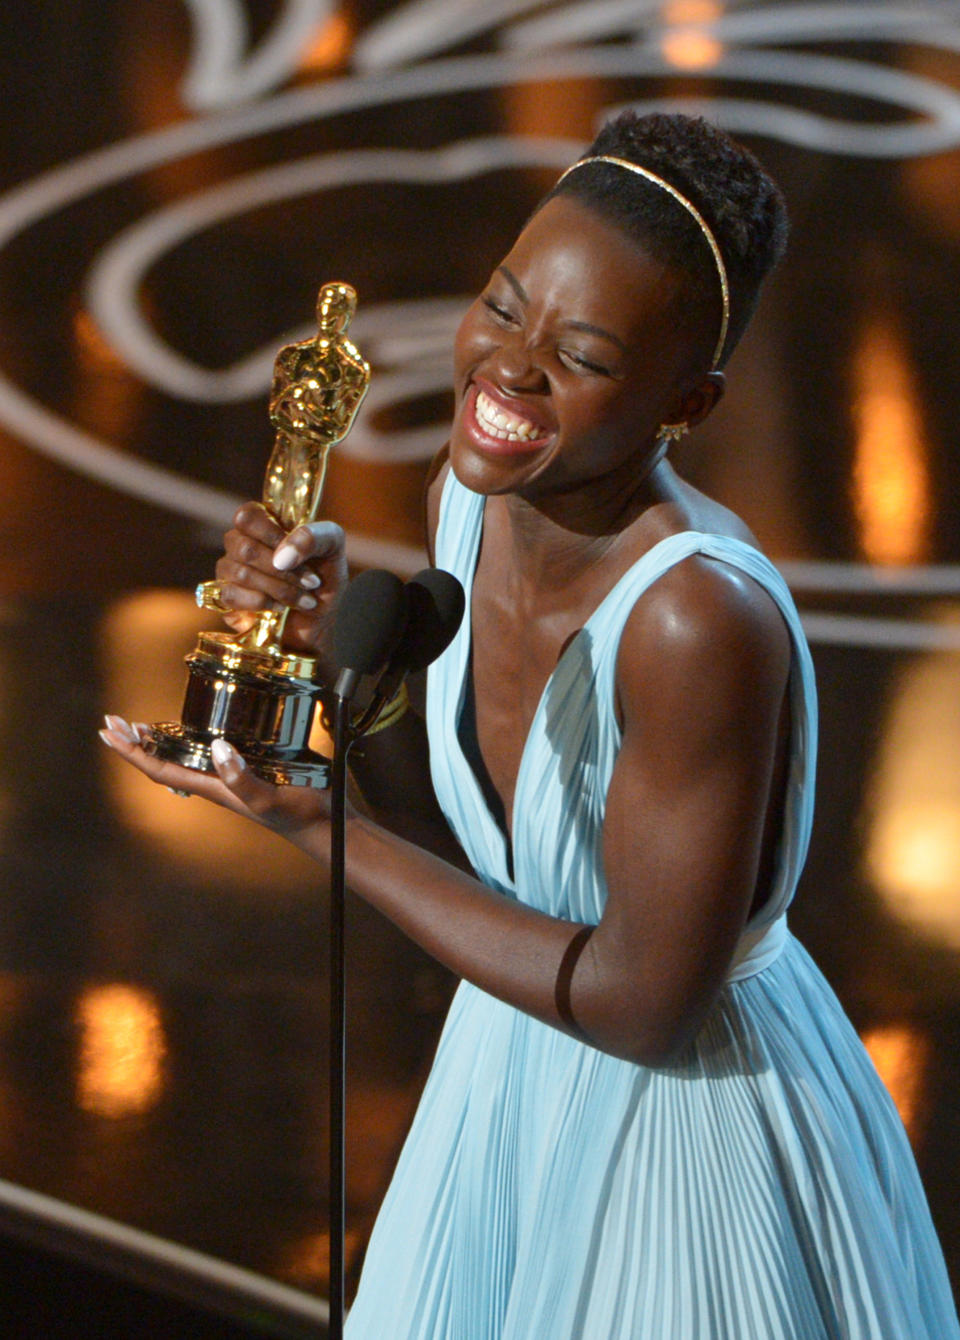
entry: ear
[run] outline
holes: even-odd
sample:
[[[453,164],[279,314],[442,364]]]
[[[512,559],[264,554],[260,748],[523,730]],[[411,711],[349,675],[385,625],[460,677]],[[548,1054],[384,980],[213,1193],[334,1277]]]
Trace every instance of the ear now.
[[[682,422],[692,427],[703,421],[713,410],[724,395],[726,384],[723,372],[713,371],[704,375],[695,385],[684,392],[677,401],[676,413],[669,415],[670,423]]]

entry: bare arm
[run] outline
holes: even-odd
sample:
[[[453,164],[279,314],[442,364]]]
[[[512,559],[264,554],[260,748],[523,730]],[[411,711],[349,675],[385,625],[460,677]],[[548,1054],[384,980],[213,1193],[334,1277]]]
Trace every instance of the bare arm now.
[[[620,648],[617,672],[625,734],[608,794],[604,828],[604,857],[609,896],[599,927],[580,939],[568,986],[563,980],[579,927],[532,911],[469,881],[451,881],[447,872],[389,844],[361,819],[352,825],[350,874],[353,886],[445,965],[493,994],[555,1026],[575,1031],[601,1049],[652,1065],[668,1060],[694,1035],[722,985],[755,892],[789,662],[788,635],[773,601],[747,578],[704,560],[693,560],[658,584],[629,619]]]
[[[787,635],[772,601],[748,581],[696,558],[667,576],[638,604],[624,634],[618,665],[624,736],[608,798],[604,837],[609,898],[603,918],[572,968],[568,1004],[558,989],[571,945],[584,928],[522,906],[360,815],[348,822],[347,855],[349,885],[455,973],[549,1024],[575,1032],[603,1050],[646,1064],[664,1063],[695,1033],[722,983],[753,896],[788,662]],[[155,780],[192,789],[272,827],[325,865],[329,848],[324,796],[284,796],[229,760],[221,766],[221,780],[191,776],[152,759],[114,733],[109,742]]]
[[[632,1036],[637,1055],[651,1062],[671,1056],[695,1034],[723,983],[755,895],[790,659],[789,635],[773,600],[748,578],[724,565],[697,558],[680,565],[652,588],[641,615],[629,620],[620,649],[618,682],[624,731],[621,750],[608,794],[604,833],[604,856],[609,895],[602,921],[587,946],[572,982],[572,1009],[587,1031],[601,1043]]]

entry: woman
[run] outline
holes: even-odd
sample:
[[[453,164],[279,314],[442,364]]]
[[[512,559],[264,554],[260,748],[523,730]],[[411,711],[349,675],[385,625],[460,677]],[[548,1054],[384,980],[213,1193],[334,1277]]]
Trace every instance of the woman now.
[[[682,481],[665,458],[671,440],[707,416],[723,394],[723,369],[784,242],[781,196],[750,154],[699,120],[625,115],[612,122],[540,206],[463,321],[455,343],[456,409],[448,453],[428,488],[429,534],[437,562],[464,581],[470,618],[429,676],[427,718],[434,791],[475,873],[459,869],[445,841],[427,781],[415,782],[424,735],[399,702],[356,762],[359,780],[380,822],[353,814],[348,825],[349,884],[461,978],[431,1076],[373,1235],[349,1328],[350,1340],[516,1340],[870,1337],[960,1336],[943,1263],[907,1142],[893,1106],[829,988],[784,924],[811,830],[816,717],[811,663],[788,591],[738,519]],[[290,636],[317,647],[342,575],[342,546],[329,526],[283,534],[259,507],[241,510],[217,571],[240,628],[267,597],[295,607]],[[112,717],[103,738],[153,779],[209,798],[276,830],[323,863],[329,846],[323,796],[267,787],[223,744],[216,779],[183,772],[145,755],[132,728]],[[391,788],[385,759],[400,750],[408,773]]]

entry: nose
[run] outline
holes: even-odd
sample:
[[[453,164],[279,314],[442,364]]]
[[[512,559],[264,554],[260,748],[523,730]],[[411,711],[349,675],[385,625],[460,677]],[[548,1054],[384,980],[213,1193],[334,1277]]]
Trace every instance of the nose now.
[[[505,391],[514,393],[543,391],[547,385],[547,378],[538,351],[521,337],[503,340],[498,349],[492,370],[496,381]]]

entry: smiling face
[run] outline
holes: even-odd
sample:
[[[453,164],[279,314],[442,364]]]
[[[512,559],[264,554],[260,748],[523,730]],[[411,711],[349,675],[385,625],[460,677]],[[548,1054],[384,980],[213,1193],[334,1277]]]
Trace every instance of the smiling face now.
[[[460,481],[484,494],[515,492],[526,494],[581,488],[616,471],[641,479],[655,457],[660,424],[703,417],[718,396],[703,372],[702,340],[688,327],[685,278],[679,271],[650,257],[621,231],[580,202],[563,196],[552,199],[531,219],[462,322],[455,343],[456,410],[451,439],[451,461]],[[704,388],[710,405],[701,406]]]

